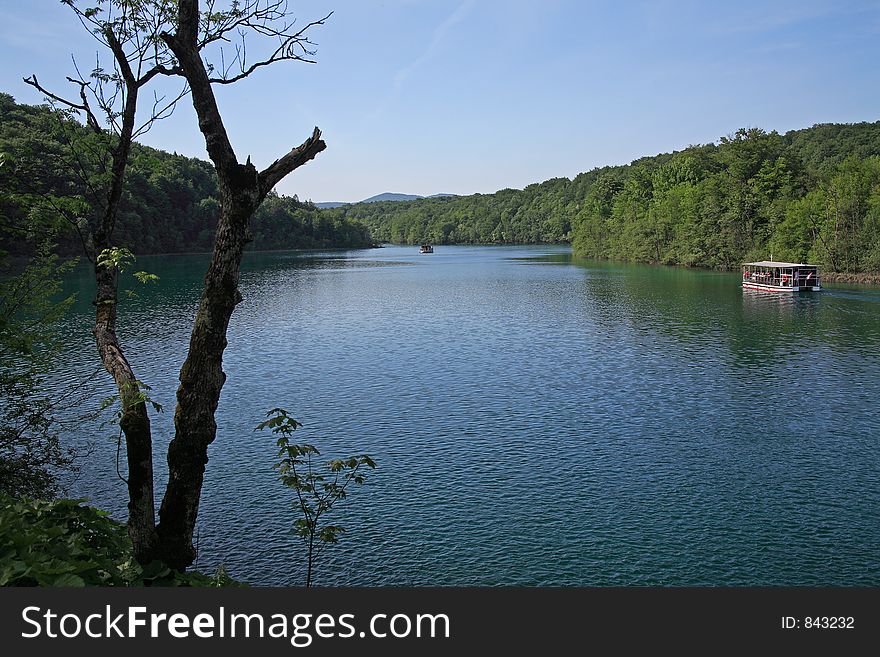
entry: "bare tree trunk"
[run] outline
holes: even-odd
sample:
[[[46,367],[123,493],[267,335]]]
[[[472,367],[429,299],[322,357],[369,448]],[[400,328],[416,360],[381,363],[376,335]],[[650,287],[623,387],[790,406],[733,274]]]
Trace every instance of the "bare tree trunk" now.
[[[195,557],[192,541],[199,504],[208,446],[215,439],[216,427],[214,416],[226,377],[222,369],[222,358],[227,342],[226,335],[230,317],[241,297],[238,290],[239,270],[244,246],[249,241],[248,222],[255,207],[248,194],[234,194],[223,184],[221,211],[212,259],[205,280],[205,286],[194,323],[187,357],[181,369],[174,422],[175,436],[168,448],[169,481],[160,510],[159,534],[163,559],[172,567],[182,569],[191,564]],[[257,172],[250,166],[254,181]]]
[[[222,357],[227,343],[226,334],[232,312],[241,299],[238,287],[240,265],[244,247],[250,240],[249,221],[266,195],[284,176],[311,159],[326,147],[316,127],[310,139],[259,173],[251,163],[240,164],[230,143],[218,108],[209,77],[198,49],[198,1],[180,0],[178,29],[174,35],[163,33],[162,37],[173,52],[190,87],[193,103],[209,155],[217,170],[221,201],[221,209],[211,261],[206,275],[204,289],[194,323],[187,357],[181,369],[174,422],[176,434],[168,449],[169,482],[160,509],[159,535],[161,556],[169,566],[182,570],[193,562],[195,553],[192,542],[209,446],[216,437],[215,413],[226,377],[222,369]]]
[[[135,557],[139,563],[147,563],[155,557],[156,535],[153,485],[153,475],[151,429],[145,402],[140,396],[137,380],[120,346],[115,332],[116,314],[116,272],[107,267],[96,265],[95,272],[97,282],[95,339],[103,365],[112,376],[119,392],[122,414],[119,425],[125,435],[128,470],[129,513],[128,530],[133,544]]]
[[[143,564],[154,559],[157,542],[155,517],[151,428],[145,401],[141,395],[139,384],[117,338],[116,327],[118,296],[117,267],[103,264],[98,256],[106,249],[112,246],[110,238],[112,234],[123,187],[125,171],[131,147],[136,111],[138,88],[130,69],[122,66],[128,94],[122,116],[122,129],[112,153],[112,175],[102,222],[94,235],[96,292],[96,323],[93,331],[98,351],[105,369],[111,374],[118,389],[122,411],[120,426],[125,436],[128,471],[129,512],[128,529],[133,545],[135,558]]]

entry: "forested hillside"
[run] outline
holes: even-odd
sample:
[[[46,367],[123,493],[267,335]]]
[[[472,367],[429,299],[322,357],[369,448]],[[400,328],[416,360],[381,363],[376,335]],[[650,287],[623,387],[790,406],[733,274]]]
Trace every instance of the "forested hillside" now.
[[[313,203],[272,195],[259,209],[254,220],[252,249],[363,247],[375,240],[408,243],[571,243],[579,256],[731,269],[745,260],[770,258],[816,262],[836,272],[880,272],[880,121],[872,123],[820,125],[783,134],[744,128],[718,142],[636,160],[628,165],[597,168],[570,179],[556,178],[518,190],[504,189],[495,193],[354,204],[321,211]],[[101,162],[93,161],[95,136],[62,113],[44,107],[17,104],[9,94],[0,94],[0,229],[3,248],[14,253],[26,251],[33,232],[53,221],[64,229],[59,239],[61,252],[77,253],[81,248],[71,220],[93,211],[100,200],[89,196],[90,186],[103,175]],[[214,169],[207,162],[138,145],[133,149],[115,242],[139,254],[210,250],[219,209]]]
[[[593,169],[572,179],[557,178],[519,190],[506,189],[493,194],[345,206],[323,212],[365,223],[376,239],[410,243],[502,243],[571,242],[580,256],[731,269],[744,260],[769,258],[816,262],[835,272],[880,272],[880,122],[852,124],[824,124],[782,135],[753,128],[740,130],[716,144],[689,147],[682,151],[642,158],[627,165]]]
[[[27,253],[38,232],[54,225],[62,232],[56,237],[61,253],[75,254],[83,251],[74,227],[76,218],[95,212],[103,200],[91,190],[101,188],[100,179],[107,174],[104,163],[97,158],[96,136],[63,112],[16,103],[11,95],[0,93],[0,246],[11,253]],[[210,251],[220,210],[215,173],[210,163],[135,144],[126,176],[126,188],[113,241],[137,254]],[[256,213],[252,226],[254,249],[358,247],[371,245],[369,232],[362,224],[321,213],[313,204],[271,194]]]

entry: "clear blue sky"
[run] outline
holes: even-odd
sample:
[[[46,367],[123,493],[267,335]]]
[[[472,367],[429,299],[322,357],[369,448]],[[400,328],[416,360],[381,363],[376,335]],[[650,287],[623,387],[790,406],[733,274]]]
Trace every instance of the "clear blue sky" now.
[[[709,142],[747,125],[781,132],[822,122],[874,121],[880,119],[880,7],[878,0],[704,1],[470,0],[302,0],[290,3],[297,17],[308,21],[334,10],[332,18],[311,36],[318,45],[317,64],[280,63],[217,93],[237,153],[263,167],[305,138],[315,124],[322,128],[329,149],[281,183],[279,192],[319,201],[354,201],[385,191],[420,194],[492,192],[560,176],[570,177],[597,166],[626,163],[638,157]],[[35,72],[43,84],[63,90],[72,52],[86,68],[94,61],[97,47],[68,9],[55,0],[0,0],[0,88],[22,102],[39,103],[41,96],[21,82],[21,77]],[[207,157],[188,99],[176,114],[143,138],[144,143],[192,156]]]

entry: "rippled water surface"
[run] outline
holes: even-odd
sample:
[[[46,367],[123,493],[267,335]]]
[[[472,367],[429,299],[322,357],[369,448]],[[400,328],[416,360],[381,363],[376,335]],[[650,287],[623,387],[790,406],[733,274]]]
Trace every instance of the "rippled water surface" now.
[[[258,585],[296,585],[304,580],[303,547],[288,531],[293,520],[290,493],[275,480],[273,440],[252,430],[270,407],[284,406],[305,424],[296,436],[331,457],[366,451],[380,464],[368,483],[345,500],[336,519],[349,530],[318,565],[317,582],[329,585],[669,585],[880,584],[880,290],[831,288],[820,294],[783,297],[742,292],[736,274],[574,261],[563,247],[440,247],[431,255],[419,255],[413,246],[323,254],[249,254],[242,275],[243,302],[232,317],[225,367],[229,377],[220,403],[217,440],[211,447],[199,524],[199,567],[208,571],[221,561],[234,576]],[[167,412],[154,418],[158,498],[164,488],[164,451],[171,434],[174,392],[207,260],[206,256],[140,258],[138,266],[161,275],[161,282],[125,304],[119,332],[140,378],[150,384]],[[125,486],[115,477],[115,446],[96,425],[83,427],[79,440],[95,439],[95,451],[73,491],[125,519]],[[70,280],[81,299],[66,331],[69,341],[58,381],[71,381],[95,370],[96,358],[88,333],[92,310],[87,271]],[[111,392],[108,377],[101,376],[96,400]]]

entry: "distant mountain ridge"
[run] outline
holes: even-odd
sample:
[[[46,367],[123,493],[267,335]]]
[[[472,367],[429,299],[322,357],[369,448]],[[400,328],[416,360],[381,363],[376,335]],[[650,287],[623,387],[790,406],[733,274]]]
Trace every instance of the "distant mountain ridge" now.
[[[416,200],[423,197],[418,195],[404,194],[399,193],[385,192],[360,201],[362,203],[369,203],[385,201],[407,201]]]
[[[388,201],[410,201],[425,198],[447,197],[456,196],[455,194],[441,193],[431,195],[427,197],[417,195],[386,192],[368,198],[355,203],[335,202],[327,202],[315,203],[315,206],[322,209],[329,209],[339,207],[345,205],[354,205],[360,203],[370,203]]]

